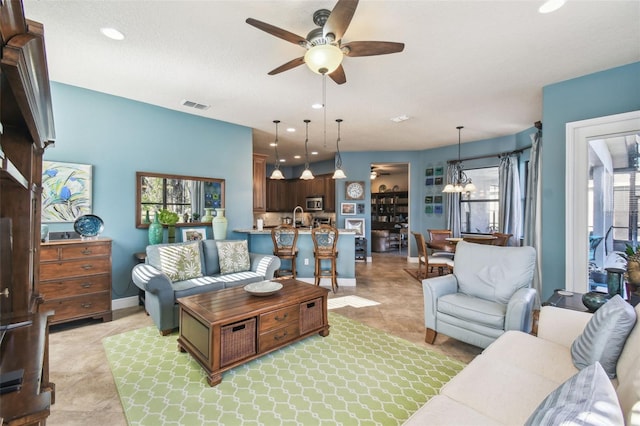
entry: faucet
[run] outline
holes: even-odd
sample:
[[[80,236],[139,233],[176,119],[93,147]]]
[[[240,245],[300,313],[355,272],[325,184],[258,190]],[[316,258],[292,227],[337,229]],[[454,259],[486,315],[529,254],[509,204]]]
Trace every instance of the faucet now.
[[[303,208],[299,205],[295,207],[293,211],[293,226],[296,227],[296,212],[299,208],[301,214],[305,213],[304,212]]]

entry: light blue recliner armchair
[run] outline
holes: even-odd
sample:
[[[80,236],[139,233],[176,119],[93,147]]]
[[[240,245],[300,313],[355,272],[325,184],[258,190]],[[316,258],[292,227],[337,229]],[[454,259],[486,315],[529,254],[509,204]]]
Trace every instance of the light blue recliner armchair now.
[[[518,330],[530,333],[532,326],[532,314],[536,296],[536,289],[531,289],[536,261],[536,251],[531,247],[504,247],[471,243],[462,241],[457,244],[455,255],[455,266],[452,274],[422,280],[423,286],[426,334],[425,342],[433,344],[438,332],[478,347],[485,348],[507,330]]]

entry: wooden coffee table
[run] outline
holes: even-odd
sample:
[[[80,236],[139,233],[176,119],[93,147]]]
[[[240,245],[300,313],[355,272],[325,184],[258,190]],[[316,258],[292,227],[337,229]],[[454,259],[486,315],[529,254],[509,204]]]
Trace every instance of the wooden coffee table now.
[[[324,337],[329,334],[327,311],[328,289],[291,279],[281,281],[283,288],[271,296],[255,296],[246,292],[242,286],[210,292],[178,299],[180,310],[180,328],[178,340],[178,350],[189,352],[208,374],[208,383],[213,387],[221,382],[223,372],[287,345],[317,333]]]

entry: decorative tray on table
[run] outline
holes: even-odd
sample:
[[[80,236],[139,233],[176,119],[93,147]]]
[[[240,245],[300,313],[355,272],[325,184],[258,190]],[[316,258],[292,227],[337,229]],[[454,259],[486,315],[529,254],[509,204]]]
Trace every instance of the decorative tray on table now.
[[[268,296],[273,294],[280,290],[283,286],[282,284],[277,282],[271,281],[262,281],[260,282],[252,283],[244,286],[244,290],[252,295],[259,296]]]

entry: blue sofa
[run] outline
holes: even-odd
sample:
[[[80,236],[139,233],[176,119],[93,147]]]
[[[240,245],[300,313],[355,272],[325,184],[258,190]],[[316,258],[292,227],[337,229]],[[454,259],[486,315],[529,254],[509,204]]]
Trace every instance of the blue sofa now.
[[[146,248],[146,262],[135,266],[132,271],[132,279],[136,286],[145,292],[145,308],[162,335],[166,335],[179,326],[179,306],[176,300],[182,297],[238,286],[245,285],[249,283],[272,279],[276,270],[280,267],[280,259],[276,256],[252,253],[248,253],[249,264],[247,269],[240,271],[228,273],[221,273],[220,255],[217,243],[225,243],[219,240],[202,240],[204,241],[151,245]],[[187,279],[181,279],[167,272],[166,264],[162,263],[162,254],[170,250],[178,251],[193,248],[200,261],[186,267],[194,276]],[[233,241],[233,243],[242,243],[247,241]]]

